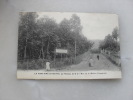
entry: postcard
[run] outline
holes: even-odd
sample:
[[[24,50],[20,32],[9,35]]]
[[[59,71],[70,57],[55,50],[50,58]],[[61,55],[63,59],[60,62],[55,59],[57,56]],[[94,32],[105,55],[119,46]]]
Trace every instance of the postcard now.
[[[65,12],[20,12],[18,31],[18,41],[17,76],[18,79],[121,79],[121,71],[120,50],[120,43],[119,30],[118,15],[114,14],[102,13],[87,13]]]

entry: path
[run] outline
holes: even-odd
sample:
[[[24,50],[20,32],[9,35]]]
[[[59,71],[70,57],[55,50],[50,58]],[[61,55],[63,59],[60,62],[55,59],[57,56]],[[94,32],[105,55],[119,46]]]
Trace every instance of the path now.
[[[100,54],[92,54],[88,53],[89,54],[85,54],[83,60],[82,58],[82,62],[76,65],[73,65],[66,69],[69,70],[73,71],[76,70],[74,71],[80,70],[80,71],[95,70],[119,70],[119,67],[110,62],[104,55]],[[91,56],[94,61],[94,66],[93,67],[89,67],[89,62],[88,64],[90,57]],[[97,56],[98,55],[99,55],[99,59],[100,58],[98,61]]]

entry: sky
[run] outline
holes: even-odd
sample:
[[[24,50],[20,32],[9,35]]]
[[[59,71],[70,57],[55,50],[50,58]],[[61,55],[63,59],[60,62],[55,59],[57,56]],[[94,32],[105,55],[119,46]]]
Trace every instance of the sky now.
[[[64,18],[69,19],[71,18],[72,14],[75,14],[80,17],[82,28],[83,26],[82,33],[85,37],[87,37],[88,40],[103,40],[108,34],[112,34],[113,29],[116,27],[118,27],[118,16],[115,14],[97,13],[79,13],[67,12],[61,13],[63,12],[38,12],[39,18],[40,18],[44,16],[48,16],[50,18],[54,18],[58,24],[59,23],[64,19]]]

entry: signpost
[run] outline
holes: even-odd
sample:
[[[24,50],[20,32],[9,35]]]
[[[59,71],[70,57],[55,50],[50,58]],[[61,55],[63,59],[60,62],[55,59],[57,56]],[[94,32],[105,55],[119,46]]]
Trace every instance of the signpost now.
[[[65,49],[56,49],[56,53],[62,53],[60,54],[64,53],[67,54],[69,52]]]
[[[66,49],[55,49],[54,60],[54,66],[55,64],[56,53],[61,54],[61,62],[62,60],[62,54],[68,54],[68,50]]]

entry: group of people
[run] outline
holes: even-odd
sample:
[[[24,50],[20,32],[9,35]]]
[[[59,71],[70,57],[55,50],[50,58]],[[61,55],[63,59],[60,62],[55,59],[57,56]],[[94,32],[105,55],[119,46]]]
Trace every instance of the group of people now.
[[[89,67],[93,67],[94,65],[94,60],[91,56],[89,59]],[[50,69],[50,62],[48,60],[46,63],[46,70],[49,71]],[[98,56],[97,54],[97,60],[101,59],[100,58],[99,54]]]

